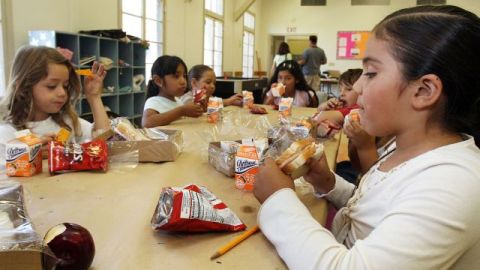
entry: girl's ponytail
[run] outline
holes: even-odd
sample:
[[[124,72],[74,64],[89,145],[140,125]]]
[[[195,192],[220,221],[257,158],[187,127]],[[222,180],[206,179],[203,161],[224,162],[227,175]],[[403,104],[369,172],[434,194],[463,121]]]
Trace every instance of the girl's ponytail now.
[[[147,86],[147,99],[153,96],[157,96],[159,94],[159,90],[160,90],[158,86],[157,86],[153,80],[154,79],[150,79]]]

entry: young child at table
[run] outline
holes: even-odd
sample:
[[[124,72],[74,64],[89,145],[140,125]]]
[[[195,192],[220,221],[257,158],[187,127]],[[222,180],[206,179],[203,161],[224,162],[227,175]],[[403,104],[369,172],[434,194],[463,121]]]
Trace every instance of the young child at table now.
[[[310,169],[304,178],[313,185],[317,196],[324,197],[340,209],[335,217],[331,233],[319,225],[295,194],[293,181],[281,171],[272,159],[267,158],[256,177],[254,195],[263,204],[259,211],[258,220],[262,232],[273,244],[290,269],[476,269],[480,264],[480,216],[477,209],[480,204],[480,151],[470,134],[478,134],[480,115],[480,55],[476,52],[480,45],[480,19],[474,14],[458,7],[446,5],[436,6],[425,5],[399,10],[388,16],[375,26],[369,39],[363,61],[364,74],[358,81],[360,114],[363,128],[370,134],[379,137],[396,136],[396,150],[385,153],[363,177],[358,188],[335,175],[328,167],[325,158],[309,162]]]
[[[2,108],[5,113],[4,118],[5,122],[0,125],[0,143],[4,144],[15,137],[14,132],[18,130],[27,129],[40,137],[44,145],[55,138],[61,127],[71,131],[70,139],[75,142],[80,143],[91,140],[94,135],[110,129],[110,122],[105,111],[101,98],[103,83],[106,73],[104,66],[94,62],[91,70],[93,74],[84,78],[83,92],[92,112],[94,120],[92,124],[78,117],[75,111],[74,104],[78,99],[81,91],[80,80],[69,60],[55,49],[42,46],[24,46],[19,49],[14,58],[10,73],[10,78],[5,97],[2,101]]]
[[[318,107],[318,100],[314,91],[308,85],[304,77],[300,67],[296,61],[292,60],[287,60],[278,65],[270,80],[269,89],[270,89],[265,95],[263,104],[279,106],[280,98],[274,97],[271,89],[276,87],[278,83],[282,83],[285,87],[285,92],[282,97],[289,97],[293,98],[293,105],[299,107]]]
[[[203,109],[199,104],[189,103],[184,104],[179,98],[184,94],[187,84],[187,69],[186,65],[182,59],[176,56],[163,55],[156,59],[151,68],[151,77],[147,87],[147,99],[144,106],[144,110],[141,124],[145,127],[154,127],[163,125],[167,125],[183,116],[192,117],[200,117],[203,113]]]
[[[323,103],[318,106],[319,113],[314,117],[314,121],[319,124],[318,133],[322,135],[328,132],[329,127],[328,125],[332,126],[337,130],[341,129],[341,128],[344,123],[345,116],[349,114],[352,109],[357,109],[358,107],[357,103],[358,93],[353,90],[353,85],[360,77],[362,73],[362,69],[349,69],[340,75],[339,80],[340,94],[339,98],[332,98]],[[323,123],[328,123],[323,129]],[[329,133],[329,135],[333,135],[333,133]]]
[[[210,97],[214,94],[215,90],[216,76],[213,69],[211,67],[204,65],[195,65],[190,69],[188,73],[188,77],[190,85],[189,90],[181,97],[181,101],[185,104],[194,101],[193,93],[195,89],[205,89],[205,98],[202,105],[205,112],[206,110],[209,96]],[[230,97],[226,99],[223,99],[223,105],[226,106],[234,105],[235,106],[242,106],[243,99],[241,94],[235,94]]]

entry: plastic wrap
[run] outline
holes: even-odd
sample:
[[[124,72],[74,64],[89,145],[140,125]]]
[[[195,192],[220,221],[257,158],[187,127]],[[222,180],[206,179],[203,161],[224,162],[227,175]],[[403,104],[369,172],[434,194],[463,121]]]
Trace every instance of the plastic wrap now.
[[[209,152],[210,142],[231,141],[235,141],[243,139],[257,139],[266,138],[267,132],[272,126],[267,117],[263,115],[244,114],[233,111],[225,111],[223,121],[195,133],[200,138],[199,144],[194,146],[201,154],[203,160],[209,160]]]
[[[267,134],[268,139],[275,139],[280,129],[284,128],[290,131],[295,134],[299,138],[306,138],[311,137],[315,138],[317,133],[317,128],[311,117],[305,117],[297,118],[291,117],[293,118],[281,118],[280,125],[272,127],[273,128],[268,129]]]
[[[2,180],[0,183],[0,251],[11,250],[37,249],[41,251],[41,239],[35,231],[25,208],[24,197],[24,193],[22,185],[14,181]]]

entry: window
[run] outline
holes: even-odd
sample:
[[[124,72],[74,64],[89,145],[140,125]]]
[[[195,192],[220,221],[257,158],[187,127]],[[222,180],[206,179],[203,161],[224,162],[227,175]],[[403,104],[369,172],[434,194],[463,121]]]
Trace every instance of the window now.
[[[255,18],[250,12],[245,12],[243,17],[244,19],[243,45],[243,58],[242,71],[244,77],[253,77],[254,57],[254,44],[255,22]]]
[[[6,85],[5,78],[5,67],[4,50],[3,35],[4,31],[4,23],[5,25],[3,14],[3,1],[0,1],[0,96],[4,96],[5,94]]]
[[[135,36],[148,41],[150,45],[148,50],[146,52],[146,57],[145,61],[146,65],[146,74],[149,74],[154,61],[163,54],[163,35],[164,29],[163,20],[164,0],[122,0],[122,28],[129,35]]]
[[[216,76],[223,76],[223,0],[205,0],[205,13],[204,36],[204,64],[209,66],[213,68]]]

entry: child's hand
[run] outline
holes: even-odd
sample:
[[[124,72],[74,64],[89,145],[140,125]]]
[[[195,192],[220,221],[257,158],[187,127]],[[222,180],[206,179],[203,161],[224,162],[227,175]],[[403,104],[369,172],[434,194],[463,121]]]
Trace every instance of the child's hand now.
[[[346,121],[344,127],[344,132],[347,136],[352,144],[358,149],[369,147],[375,147],[375,137],[371,135],[366,132],[365,131],[357,121]]]
[[[224,106],[229,106],[233,105],[235,106],[239,106],[241,107],[243,102],[243,98],[242,94],[238,93],[228,98],[223,100]]]
[[[40,140],[42,144],[42,158],[44,159],[48,158],[48,143],[56,139],[56,134],[54,133],[47,133],[40,137]]]
[[[103,81],[106,75],[106,70],[105,70],[103,65],[96,62],[95,61],[92,67],[92,72],[93,74],[84,78],[84,85],[83,89],[85,96],[87,100],[94,99],[101,96],[103,88]]]
[[[266,158],[264,164],[260,166],[258,174],[255,177],[255,186],[253,192],[258,201],[262,203],[270,196],[277,191],[284,188],[289,188],[294,189],[294,183],[292,179],[288,176],[284,174],[281,170],[271,158]]]
[[[323,103],[319,105],[318,109],[319,111],[328,110],[333,110],[341,107],[344,104],[337,98],[330,98],[330,99]]]
[[[192,117],[196,118],[201,116],[203,113],[204,112],[202,106],[199,104],[191,103],[189,103],[182,106],[183,111],[183,115],[188,117]]]
[[[335,175],[331,171],[328,165],[325,154],[324,153],[319,160],[309,159],[306,164],[306,165],[310,167],[309,171],[304,175],[304,179],[308,182],[312,184],[317,192],[327,193],[335,187]]]

